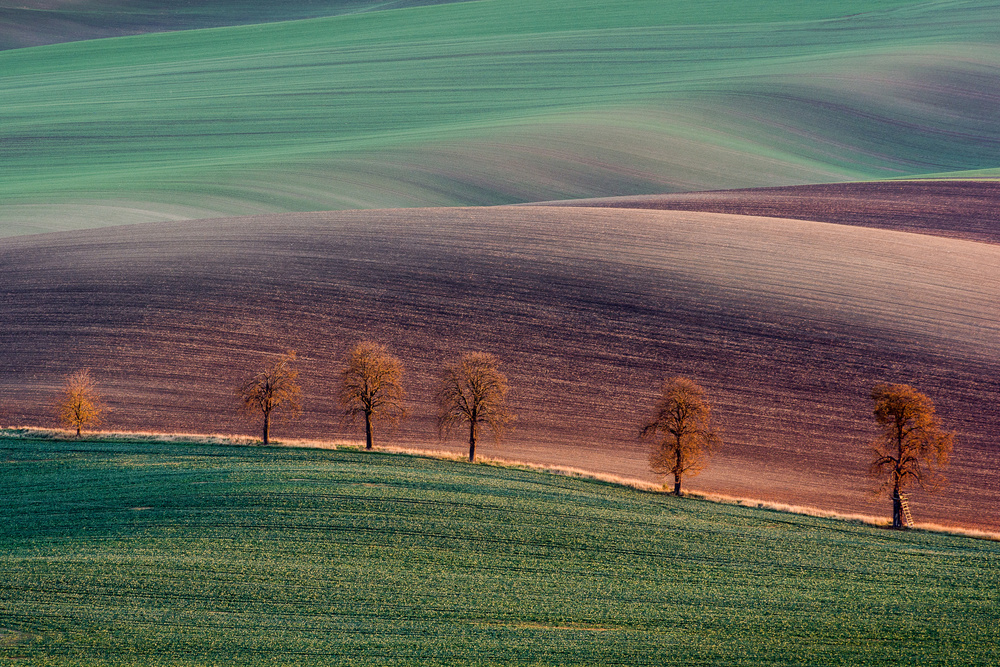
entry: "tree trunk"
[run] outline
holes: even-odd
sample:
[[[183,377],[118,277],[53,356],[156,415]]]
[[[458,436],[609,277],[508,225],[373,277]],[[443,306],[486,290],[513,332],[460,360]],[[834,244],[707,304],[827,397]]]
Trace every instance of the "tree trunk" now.
[[[469,449],[469,461],[474,462],[475,453],[476,435],[476,424],[474,421],[470,421]]]
[[[269,413],[265,411],[264,415],[263,432],[263,443],[265,446],[269,444]]]
[[[369,412],[365,412],[366,440],[366,450],[372,450],[373,446],[372,426],[371,419],[371,415]]]
[[[893,475],[893,481],[894,483],[892,496],[893,504],[893,508],[892,529],[903,529],[902,506],[900,492],[900,469],[903,459],[903,422],[901,417],[897,417],[896,431],[897,449],[897,456],[895,460],[895,469]]]
[[[79,438],[81,435],[81,427],[78,423],[76,434],[76,436]]]
[[[673,493],[676,497],[681,495],[680,490],[681,486],[682,466],[681,447],[680,436],[676,436],[676,455],[674,471],[674,489]]]

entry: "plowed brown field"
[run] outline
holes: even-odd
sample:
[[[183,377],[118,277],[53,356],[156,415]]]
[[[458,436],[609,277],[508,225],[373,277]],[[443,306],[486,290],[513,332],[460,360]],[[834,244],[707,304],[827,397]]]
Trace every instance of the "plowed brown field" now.
[[[995,243],[1000,243],[1000,182],[994,181],[894,181],[813,185],[657,195],[585,199],[552,203],[552,205],[667,210],[684,210],[799,219],[923,233]]]
[[[431,209],[318,213],[141,225],[6,239],[0,245],[0,293],[5,307],[0,340],[0,418],[5,423],[54,423],[51,404],[64,374],[89,366],[111,405],[107,427],[146,430],[256,433],[256,427],[236,417],[233,387],[238,378],[287,346],[299,350],[307,410],[299,421],[275,427],[275,437],[361,437],[339,425],[332,396],[343,352],[364,335],[388,343],[407,364],[411,419],[384,440],[440,448],[432,416],[435,378],[442,362],[464,350],[496,352],[510,374],[518,426],[502,446],[484,442],[480,452],[648,478],[646,449],[635,437],[663,376],[687,374],[707,387],[725,434],[725,448],[687,488],[817,506],[839,511],[887,513],[888,503],[866,495],[864,441],[872,432],[867,395],[874,382],[909,382],[932,396],[945,423],[959,433],[947,492],[914,496],[916,520],[1000,529],[1000,245],[842,225],[706,213],[546,207],[510,207],[487,209]],[[447,445],[461,452],[460,438]]]

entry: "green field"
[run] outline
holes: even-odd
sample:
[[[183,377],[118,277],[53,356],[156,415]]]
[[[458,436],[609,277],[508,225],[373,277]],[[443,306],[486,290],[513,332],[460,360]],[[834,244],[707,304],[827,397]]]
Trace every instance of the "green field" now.
[[[991,92],[1000,84],[995,5],[985,0],[869,2],[767,3],[634,0],[609,7],[599,0],[483,0],[298,21],[156,34],[11,50],[0,53],[0,231],[2,235],[163,219],[339,208],[512,203],[537,200],[867,179],[996,168],[1000,139]]]
[[[21,48],[38,45],[143,33],[282,21],[430,4],[448,0],[284,0],[279,3],[249,3],[239,0],[188,0],[182,3],[171,0],[74,0],[70,2],[48,2],[44,0],[22,0],[18,2],[0,1],[0,49]]]
[[[0,442],[0,659],[22,664],[97,665],[277,664],[290,665],[698,664],[993,665],[1000,663],[1000,543],[921,532],[898,533],[857,524],[684,499],[591,481],[529,471],[381,453],[256,448],[156,442],[105,442],[5,439]]]

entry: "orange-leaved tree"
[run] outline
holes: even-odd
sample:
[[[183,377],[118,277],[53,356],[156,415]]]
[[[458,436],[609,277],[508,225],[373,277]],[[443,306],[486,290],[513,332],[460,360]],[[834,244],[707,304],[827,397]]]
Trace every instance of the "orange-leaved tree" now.
[[[458,360],[448,364],[444,369],[437,398],[439,407],[438,424],[440,432],[444,433],[459,425],[469,424],[469,462],[474,461],[476,444],[481,426],[488,426],[498,442],[514,418],[507,404],[509,388],[507,377],[499,370],[499,361],[494,355],[480,352],[463,354]]]
[[[373,423],[377,420],[390,425],[396,423],[406,415],[403,405],[405,393],[402,387],[403,364],[398,358],[390,354],[385,346],[369,341],[361,341],[350,350],[345,367],[342,371],[339,398],[346,419],[351,421],[363,416],[366,435],[366,449],[371,450],[373,446]]]
[[[263,444],[268,445],[272,413],[278,412],[283,419],[291,419],[301,414],[301,389],[297,382],[298,372],[290,366],[296,358],[296,351],[290,350],[262,371],[246,379],[236,390],[240,403],[241,410],[250,415],[263,414]]]
[[[69,428],[75,428],[77,437],[81,435],[81,431],[84,426],[99,426],[104,406],[88,369],[83,369],[66,376],[60,397],[57,402],[58,415],[61,422]]]
[[[912,483],[931,491],[939,490],[946,482],[939,470],[947,465],[953,447],[954,435],[942,429],[932,402],[927,396],[907,384],[878,384],[872,389],[871,398],[874,403],[874,417],[881,430],[880,436],[869,442],[872,460],[868,474],[878,483],[876,493],[889,494],[893,501],[892,528],[903,528],[902,493]]]
[[[640,437],[654,439],[650,458],[652,470],[660,475],[672,474],[674,479],[674,495],[680,496],[682,477],[696,475],[704,466],[704,458],[712,453],[721,443],[721,439],[711,423],[711,407],[706,399],[704,390],[694,381],[684,377],[674,377],[664,381],[654,414],[642,427]]]

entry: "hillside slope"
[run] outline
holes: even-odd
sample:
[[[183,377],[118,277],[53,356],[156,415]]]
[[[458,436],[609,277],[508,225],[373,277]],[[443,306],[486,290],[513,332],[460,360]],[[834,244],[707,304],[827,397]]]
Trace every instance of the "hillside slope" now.
[[[916,496],[918,519],[997,528],[1000,493],[996,466],[1000,417],[1000,245],[839,225],[708,213],[536,207],[318,213],[156,224],[7,239],[0,247],[5,322],[0,331],[0,390],[5,423],[53,423],[50,405],[64,374],[88,366],[109,395],[111,428],[256,432],[236,418],[233,388],[242,375],[288,347],[299,350],[307,401],[302,420],[276,428],[277,436],[345,436],[332,397],[342,355],[361,336],[386,341],[407,363],[412,417],[391,440],[439,448],[433,416],[435,384],[441,363],[462,351],[483,349],[500,355],[511,377],[518,430],[501,448],[484,442],[483,451],[648,478],[646,450],[635,438],[662,377],[682,373],[703,382],[715,403],[727,446],[694,486],[707,490],[850,511],[885,512],[885,503],[868,497],[863,444],[872,429],[867,393],[875,382],[909,382],[932,396],[945,423],[959,433],[948,492],[940,496]]]
[[[697,211],[806,220],[930,234],[1000,244],[1000,180],[921,180],[831,184],[690,193],[585,199],[543,203],[555,206]]]
[[[585,197],[832,182],[996,168],[1000,145],[997,117],[1000,61],[995,4],[982,0],[871,3],[852,0],[823,3],[670,2],[635,0],[610,13],[599,0],[486,0],[302,21],[92,41],[0,52],[0,147],[5,177],[0,182],[0,235],[156,220],[326,209],[497,204]]]
[[[0,50],[137,34],[273,22],[440,3],[454,0],[286,0],[280,2],[247,3],[234,0],[188,0],[182,3],[168,0],[79,0],[56,2],[49,0],[22,0],[18,2],[0,0]]]
[[[609,665],[996,664],[1000,656],[998,543],[917,532],[901,533],[841,522],[682,499],[604,484],[531,472],[391,455],[136,442],[42,442],[0,439],[0,565],[0,659],[59,665],[416,665]]]

